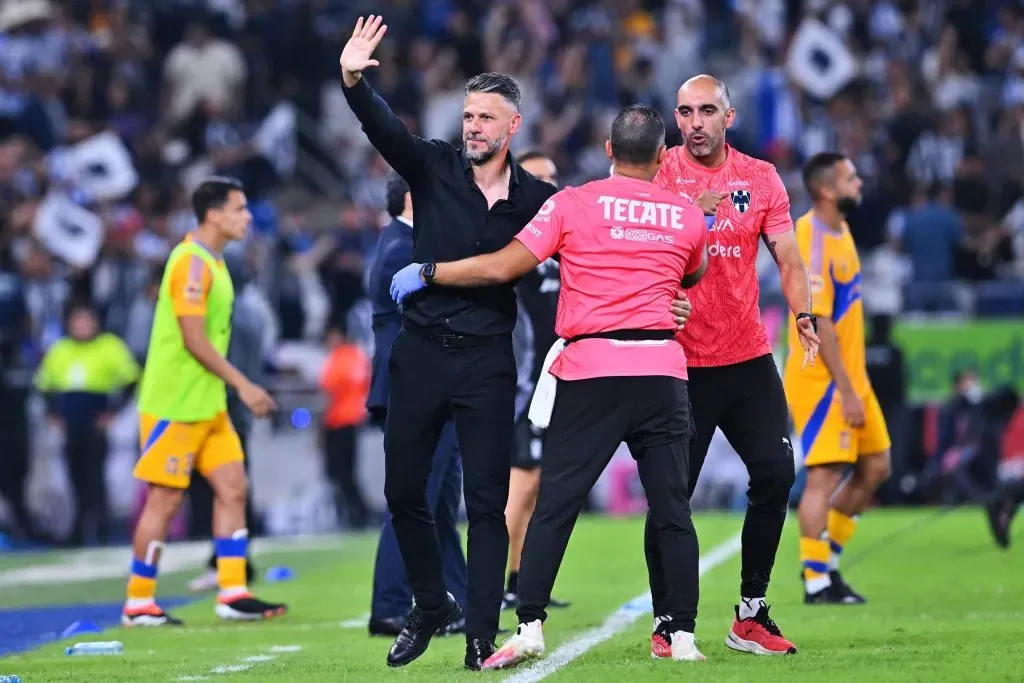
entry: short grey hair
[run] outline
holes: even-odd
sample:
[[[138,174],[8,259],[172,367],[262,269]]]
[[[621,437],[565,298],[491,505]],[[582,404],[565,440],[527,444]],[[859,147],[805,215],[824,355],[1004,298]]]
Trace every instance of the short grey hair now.
[[[465,87],[466,94],[475,93],[489,93],[501,95],[518,113],[522,102],[522,94],[519,84],[510,76],[494,72],[487,72],[475,76],[468,80]]]

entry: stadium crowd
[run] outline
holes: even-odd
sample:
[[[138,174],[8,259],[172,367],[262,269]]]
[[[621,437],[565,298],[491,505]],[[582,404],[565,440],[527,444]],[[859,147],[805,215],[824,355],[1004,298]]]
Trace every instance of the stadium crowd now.
[[[71,301],[85,301],[96,311],[103,329],[122,338],[141,363],[144,359],[157,278],[170,248],[195,224],[186,199],[197,178],[215,171],[246,182],[255,228],[235,257],[252,282],[245,295],[264,318],[264,354],[289,341],[319,339],[328,324],[344,327],[357,339],[368,340],[363,278],[384,212],[387,166],[372,149],[345,104],[338,85],[338,54],[356,17],[370,11],[385,15],[391,34],[369,79],[412,129],[427,138],[457,139],[465,79],[484,70],[515,75],[524,91],[523,126],[512,152],[540,149],[553,156],[565,184],[579,184],[609,173],[603,145],[612,115],[625,103],[648,103],[671,122],[676,88],[693,73],[710,72],[727,82],[738,117],[728,139],[737,149],[774,162],[787,186],[795,216],[810,206],[798,172],[802,161],[822,149],[838,149],[854,160],[866,182],[864,204],[849,220],[865,264],[865,302],[878,315],[917,311],[999,316],[1024,314],[1024,8],[1012,0],[646,0],[160,0],[4,0],[0,11],[0,439],[11,448],[0,461],[0,489],[12,519],[20,517],[32,429],[27,418],[34,371],[53,342],[64,334],[66,309]],[[780,302],[776,268],[763,253],[762,299]],[[678,144],[678,131],[669,124],[669,145]]]

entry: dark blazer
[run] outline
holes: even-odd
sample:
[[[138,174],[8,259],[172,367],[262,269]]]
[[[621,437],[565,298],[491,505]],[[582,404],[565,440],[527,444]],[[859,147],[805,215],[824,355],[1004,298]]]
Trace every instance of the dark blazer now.
[[[371,384],[367,401],[369,416],[372,423],[383,426],[388,404],[390,382],[389,367],[391,349],[401,330],[402,316],[397,304],[391,298],[390,287],[393,276],[401,269],[412,262],[413,244],[413,228],[397,218],[383,228],[377,243],[368,276],[368,292],[373,314],[374,351]]]

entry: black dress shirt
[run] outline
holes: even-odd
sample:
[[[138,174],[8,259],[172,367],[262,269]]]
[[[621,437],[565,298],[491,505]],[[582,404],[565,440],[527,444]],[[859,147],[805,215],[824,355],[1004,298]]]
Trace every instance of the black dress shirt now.
[[[508,199],[498,201],[489,209],[484,195],[474,181],[471,164],[461,149],[441,140],[425,140],[414,135],[362,77],[353,88],[342,87],[346,98],[371,143],[391,166],[410,186],[414,214],[413,261],[417,263],[446,262],[497,251],[506,246],[556,191],[554,187],[529,174],[509,155],[511,172]],[[515,282],[493,286],[469,288],[428,287],[407,297],[403,303],[403,315],[410,323],[442,333],[481,336],[511,334],[516,322]]]

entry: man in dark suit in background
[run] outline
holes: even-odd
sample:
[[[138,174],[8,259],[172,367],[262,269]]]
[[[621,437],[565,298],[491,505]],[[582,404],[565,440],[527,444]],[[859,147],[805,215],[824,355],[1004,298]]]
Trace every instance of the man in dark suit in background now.
[[[373,328],[375,344],[371,384],[367,405],[371,422],[383,428],[388,407],[390,388],[389,364],[391,348],[400,331],[402,322],[400,310],[389,294],[393,275],[412,261],[413,246],[412,201],[408,184],[396,173],[388,178],[387,209],[393,219],[381,232],[369,272],[368,292],[373,308]],[[467,568],[457,524],[462,488],[462,467],[453,423],[449,421],[445,426],[434,456],[427,491],[428,503],[433,514],[441,547],[445,584],[460,604],[466,604]],[[405,625],[413,597],[389,513],[381,531],[375,566],[369,631],[371,635],[397,636]],[[442,632],[449,634],[464,631],[464,619],[460,619]]]

